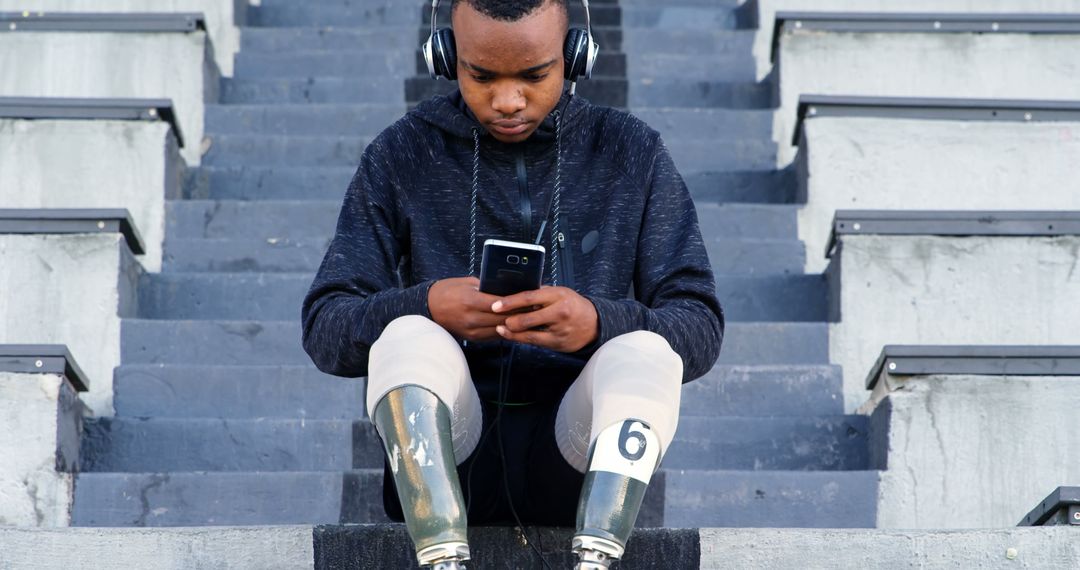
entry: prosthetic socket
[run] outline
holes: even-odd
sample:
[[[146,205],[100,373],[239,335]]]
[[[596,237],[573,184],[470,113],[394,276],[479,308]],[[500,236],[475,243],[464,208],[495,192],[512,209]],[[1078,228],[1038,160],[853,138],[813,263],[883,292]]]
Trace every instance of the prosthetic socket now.
[[[594,570],[607,568],[612,560],[621,558],[636,521],[651,476],[659,465],[661,454],[659,439],[647,424],[638,420],[628,419],[604,428],[594,442],[578,508],[576,530],[572,545],[579,558],[577,569],[582,570]]]
[[[431,392],[418,386],[403,386],[390,391],[376,406],[372,418],[383,441],[403,510],[408,531],[414,543],[420,565],[446,569],[459,568],[458,563],[469,559],[465,505],[455,465],[449,409]]]

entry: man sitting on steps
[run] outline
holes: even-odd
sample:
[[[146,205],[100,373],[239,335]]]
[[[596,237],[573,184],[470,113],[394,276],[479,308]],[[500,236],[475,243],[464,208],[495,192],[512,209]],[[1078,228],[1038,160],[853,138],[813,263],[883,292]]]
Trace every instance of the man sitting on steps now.
[[[718,358],[725,324],[691,198],[657,132],[627,113],[593,105],[573,95],[574,81],[589,75],[597,53],[590,29],[570,28],[568,0],[452,0],[453,29],[434,30],[424,52],[433,74],[459,81],[459,92],[426,101],[380,134],[365,151],[345,197],[334,238],[303,305],[303,345],[317,366],[326,373],[351,377],[367,375],[367,410],[386,448],[384,503],[389,518],[406,522],[420,565],[454,569],[469,558],[466,522],[577,526],[572,545],[582,568],[602,568],[622,556],[649,481],[676,432],[682,383],[704,375]],[[488,238],[544,244],[549,253],[543,288],[501,298],[478,291],[479,246]]]

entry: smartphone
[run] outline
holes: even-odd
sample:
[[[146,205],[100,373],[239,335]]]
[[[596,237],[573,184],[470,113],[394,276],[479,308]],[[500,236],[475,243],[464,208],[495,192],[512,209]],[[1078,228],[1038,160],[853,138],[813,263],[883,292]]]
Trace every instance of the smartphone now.
[[[544,270],[546,250],[543,246],[525,243],[499,240],[486,240],[483,249],[480,280],[480,291],[497,296],[509,296],[523,291],[540,289]]]

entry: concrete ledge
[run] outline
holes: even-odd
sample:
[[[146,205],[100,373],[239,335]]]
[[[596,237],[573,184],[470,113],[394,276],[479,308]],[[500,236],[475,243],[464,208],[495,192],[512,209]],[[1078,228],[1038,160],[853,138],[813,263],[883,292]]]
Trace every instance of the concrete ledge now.
[[[0,344],[0,373],[21,373],[58,374],[63,375],[76,391],[83,392],[88,390],[88,379],[73,358],[65,345],[16,345]]]
[[[171,99],[175,105],[177,120],[184,134],[186,145],[180,152],[189,165],[200,163],[203,138],[205,102],[217,100],[219,85],[219,72],[204,30],[183,33],[164,32],[32,31],[0,34],[0,91],[6,95],[22,97],[79,97]]]
[[[100,99],[66,98],[12,97],[0,97],[0,119],[33,119],[102,120],[163,121],[169,124],[179,146],[184,147],[183,135],[175,115],[172,101],[167,99]]]
[[[0,209],[0,234],[28,234],[33,235],[56,234],[87,234],[118,233],[123,236],[130,250],[136,254],[144,254],[145,248],[141,237],[133,223],[129,212],[125,209]]]
[[[924,31],[902,31],[910,16],[897,17],[898,29],[883,31],[800,29],[789,23],[779,36],[778,58],[781,101],[774,128],[775,140],[784,142],[792,139],[799,97],[804,94],[917,97],[957,97],[977,99],[1073,99],[1080,90],[1080,62],[1065,55],[1080,49],[1080,33],[1026,33],[1019,24],[1014,29],[1004,25],[1006,15],[999,15],[998,32],[953,30],[935,29]],[[1027,26],[1033,21],[1057,17],[1050,15],[1017,16],[1014,21]],[[794,158],[794,149],[781,143],[780,164],[786,164]]]
[[[130,13],[114,14],[95,12],[24,12],[0,12],[0,32],[53,31],[114,32],[189,32],[207,29],[202,14],[190,13]]]
[[[1080,525],[1080,487],[1059,487],[1045,499],[1022,520],[1018,526],[1039,526]]]

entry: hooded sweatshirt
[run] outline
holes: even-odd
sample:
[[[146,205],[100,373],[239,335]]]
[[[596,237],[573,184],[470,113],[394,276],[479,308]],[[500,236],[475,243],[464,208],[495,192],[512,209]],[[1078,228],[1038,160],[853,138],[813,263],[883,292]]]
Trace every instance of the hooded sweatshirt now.
[[[345,196],[334,237],[302,306],[303,346],[320,371],[344,377],[366,376],[369,350],[388,323],[406,314],[431,317],[427,300],[434,281],[479,274],[481,244],[489,238],[533,243],[544,225],[541,242],[549,251],[544,283],[570,287],[592,302],[598,315],[598,339],[576,353],[561,353],[523,343],[508,351],[509,341],[461,343],[480,397],[497,399],[501,365],[512,356],[506,402],[558,402],[598,347],[616,336],[643,329],[663,336],[684,362],[684,383],[706,374],[718,358],[724,330],[724,319],[692,199],[658,133],[630,114],[566,95],[529,139],[512,145],[498,141],[476,120],[458,92],[426,101],[382,132],[366,149]]]

